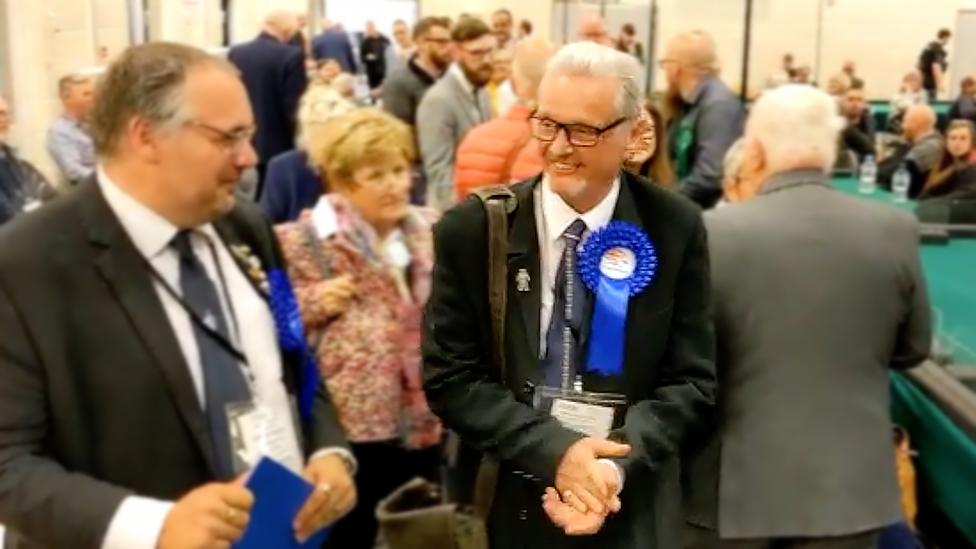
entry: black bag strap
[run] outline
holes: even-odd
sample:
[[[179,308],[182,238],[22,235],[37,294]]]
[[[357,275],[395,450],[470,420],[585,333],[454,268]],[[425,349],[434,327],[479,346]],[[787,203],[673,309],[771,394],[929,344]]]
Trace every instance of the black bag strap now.
[[[503,384],[506,378],[505,349],[505,318],[507,299],[507,258],[508,236],[508,215],[516,210],[517,204],[516,197],[508,187],[488,187],[475,190],[472,194],[478,197],[486,209],[488,225],[488,295],[492,327],[493,353],[492,366]]]
[[[487,214],[488,228],[487,242],[488,250],[488,295],[492,329],[493,352],[492,357],[492,366],[501,383],[506,383],[505,337],[505,322],[507,295],[507,267],[508,217],[517,207],[517,199],[508,187],[488,187],[475,190],[473,194],[480,199],[484,206]],[[486,520],[493,504],[499,471],[499,463],[486,455],[481,461],[475,484],[473,505],[476,515]]]

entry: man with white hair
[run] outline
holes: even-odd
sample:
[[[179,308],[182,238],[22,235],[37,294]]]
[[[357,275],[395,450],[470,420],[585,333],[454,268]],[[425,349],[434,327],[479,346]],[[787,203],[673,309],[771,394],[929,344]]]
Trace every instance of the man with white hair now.
[[[544,173],[510,187],[508,232],[500,232],[507,250],[496,264],[488,259],[488,210],[472,197],[446,213],[435,230],[435,264],[423,338],[426,392],[432,408],[465,444],[498,461],[497,479],[482,484],[496,489],[488,522],[494,548],[599,547],[606,549],[678,548],[682,522],[675,456],[712,407],[715,382],[706,241],[700,211],[685,200],[622,169],[629,144],[639,136],[640,91],[634,79],[641,67],[632,56],[595,43],[579,42],[563,46],[550,61],[539,86],[537,108],[531,118],[531,130],[543,160]],[[493,345],[488,273],[493,265],[507,291],[502,350]],[[598,287],[615,284],[625,284],[613,297]],[[496,350],[507,358],[495,362]]]
[[[256,197],[260,197],[267,165],[271,158],[283,152],[294,148],[297,129],[296,115],[299,102],[308,84],[305,66],[305,51],[289,43],[299,30],[299,20],[295,13],[287,11],[277,11],[268,15],[261,32],[254,40],[231,48],[228,58],[239,70],[253,109],[259,130],[255,135],[253,143],[258,155],[257,169],[260,178]]]
[[[831,187],[828,175],[835,157],[840,127],[833,98],[810,86],[787,85],[764,94],[753,107],[746,126],[742,169],[759,176],[738,179],[727,194],[734,204],[707,213],[719,376],[723,381],[717,414],[722,423],[711,447],[690,464],[689,476],[700,501],[716,503],[718,508],[694,507],[689,521],[706,528],[695,528],[685,547],[707,549],[875,549],[878,530],[901,520],[900,496],[896,477],[889,409],[889,368],[911,368],[927,358],[931,337],[928,299],[919,260],[917,223],[912,216],[885,205],[845,195]]]
[[[704,208],[711,208],[721,197],[722,160],[728,147],[741,135],[744,113],[741,102],[718,77],[718,61],[715,43],[707,32],[695,30],[679,34],[669,42],[660,64],[666,74],[668,85],[667,99],[672,111],[678,114],[671,126],[671,154],[678,175],[680,192]]]

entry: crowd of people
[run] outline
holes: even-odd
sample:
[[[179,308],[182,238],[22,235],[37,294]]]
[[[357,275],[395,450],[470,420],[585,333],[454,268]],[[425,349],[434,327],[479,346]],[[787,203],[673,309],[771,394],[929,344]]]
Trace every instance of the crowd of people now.
[[[474,451],[496,460],[493,503],[483,517],[493,547],[869,549],[877,546],[882,531],[911,521],[901,509],[888,410],[888,370],[915,367],[927,358],[932,337],[925,281],[919,265],[917,224],[909,215],[833,191],[829,176],[844,158],[876,162],[882,188],[904,166],[912,176],[912,198],[976,198],[976,83],[967,77],[943,133],[930,103],[945,81],[947,30],[926,48],[892,104],[886,127],[878,128],[852,61],[819,90],[791,55],[749,109],[722,80],[716,43],[705,30],[682,31],[666,42],[657,61],[667,86],[661,97],[646,98],[639,83],[647,53],[629,23],[615,40],[596,15],[580,20],[575,41],[559,48],[502,8],[485,20],[471,15],[394,22],[390,39],[371,22],[359,37],[330,20],[310,39],[303,16],[281,10],[269,15],[255,39],[231,47],[226,60],[177,43],[148,43],[125,50],[98,79],[71,74],[58,82],[63,111],[48,133],[48,148],[61,177],[54,185],[6,143],[11,107],[0,98],[0,342],[0,520],[13,547],[194,549],[231,546],[245,532],[255,499],[240,479],[261,449],[315,486],[293,522],[299,541],[330,524],[327,549],[370,549],[378,539],[377,505],[414,477],[475,486],[463,461]],[[630,286],[614,287],[603,255],[583,270],[589,243],[614,237]],[[489,202],[471,194],[504,185],[507,233],[498,233]],[[588,356],[617,344],[616,370],[598,372]],[[566,417],[539,404],[546,393],[577,406]],[[503,262],[502,309],[496,310],[495,260]]]

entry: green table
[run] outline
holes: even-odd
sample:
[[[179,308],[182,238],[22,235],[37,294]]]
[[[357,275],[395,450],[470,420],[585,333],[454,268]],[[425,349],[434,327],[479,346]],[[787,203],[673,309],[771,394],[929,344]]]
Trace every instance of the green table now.
[[[886,131],[891,111],[890,103],[886,101],[870,101],[870,109],[875,122],[875,129],[878,131]],[[933,104],[932,106],[935,111],[938,118],[937,125],[940,129],[946,128],[948,124],[948,114],[951,107],[951,103],[942,101]]]
[[[891,373],[893,420],[907,429],[919,454],[916,463],[920,481],[926,485],[934,502],[967,538],[976,546],[976,442],[958,427],[932,399],[904,373]],[[956,364],[976,365],[976,286],[971,275],[976,271],[976,239],[953,239],[947,244],[922,245],[920,255],[933,309],[933,317],[938,343]],[[857,193],[857,181],[851,177],[834,179],[834,186],[840,191],[909,211],[914,209],[915,203],[895,203],[888,192],[880,190],[868,195]]]

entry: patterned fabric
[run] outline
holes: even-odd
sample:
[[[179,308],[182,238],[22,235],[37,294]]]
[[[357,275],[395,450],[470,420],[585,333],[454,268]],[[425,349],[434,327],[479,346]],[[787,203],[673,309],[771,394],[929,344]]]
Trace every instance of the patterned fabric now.
[[[345,200],[337,195],[326,195],[336,214],[337,232],[323,239],[316,236],[311,210],[304,210],[296,222],[276,227],[308,336],[348,439],[355,443],[399,439],[409,448],[422,448],[438,444],[442,426],[429,409],[422,387],[420,347],[420,333],[422,309],[429,295],[433,264],[432,227],[437,212],[422,208],[412,208],[400,227],[411,260],[405,277],[409,286],[410,300],[403,299],[391,266],[379,258],[380,241],[372,229]],[[348,274],[353,276],[356,288],[356,297],[345,313],[337,314],[323,306],[321,297],[327,280]],[[325,272],[310,244],[314,239],[328,265]]]

